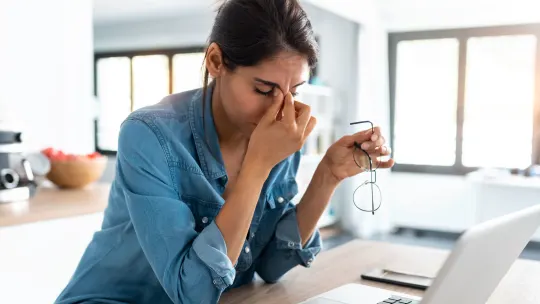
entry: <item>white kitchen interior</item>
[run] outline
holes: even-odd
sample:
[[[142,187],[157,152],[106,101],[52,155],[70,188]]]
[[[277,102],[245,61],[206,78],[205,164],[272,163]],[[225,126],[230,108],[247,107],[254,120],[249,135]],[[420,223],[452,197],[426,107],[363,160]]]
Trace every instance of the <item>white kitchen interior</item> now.
[[[374,215],[360,211],[353,205],[353,193],[366,179],[366,174],[349,179],[339,187],[319,224],[329,248],[354,238],[424,244],[419,237],[399,233],[410,230],[429,237],[429,246],[450,246],[455,237],[474,224],[539,203],[540,194],[540,39],[540,4],[535,0],[457,1],[423,0],[302,0],[320,43],[321,55],[315,79],[301,90],[298,99],[310,104],[320,123],[307,144],[297,180],[300,188],[299,199],[325,149],[339,137],[359,131],[351,122],[367,119],[380,126],[394,151],[397,164],[395,170],[379,170],[376,178],[382,194],[381,209]],[[0,5],[0,131],[23,132],[23,144],[4,146],[0,137],[0,170],[4,165],[1,155],[38,153],[48,146],[87,156],[99,150],[106,158],[92,183],[79,190],[59,190],[42,176],[35,197],[11,200],[0,196],[0,303],[52,303],[68,281],[93,233],[100,228],[110,183],[114,177],[115,149],[118,124],[134,107],[129,94],[117,93],[122,62],[107,65],[106,59],[115,54],[140,54],[151,51],[193,49],[193,57],[174,52],[159,59],[178,63],[176,82],[169,85],[179,90],[197,86],[199,82],[179,72],[199,73],[200,48],[204,47],[214,16],[215,1],[159,0],[48,0],[3,0]],[[141,94],[142,103],[156,102],[170,90],[168,84],[164,90],[128,88]],[[532,242],[529,256],[540,259],[540,252]],[[38,173],[39,160],[30,161]],[[540,229],[532,240],[540,242]],[[123,83],[128,87],[133,80],[128,77]],[[490,32],[478,39],[474,34]],[[97,95],[98,82],[104,90]],[[441,44],[421,44],[427,40]],[[141,76],[157,79],[155,74]],[[468,42],[466,49],[459,43]]]

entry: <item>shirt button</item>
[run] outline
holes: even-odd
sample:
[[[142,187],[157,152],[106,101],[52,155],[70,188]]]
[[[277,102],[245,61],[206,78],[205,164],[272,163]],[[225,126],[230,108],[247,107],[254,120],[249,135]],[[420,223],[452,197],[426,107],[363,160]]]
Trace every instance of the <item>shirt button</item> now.
[[[292,248],[294,247],[294,243],[291,241],[289,241],[288,244],[289,247]]]
[[[213,280],[213,283],[214,285],[218,285],[218,281],[217,280]]]
[[[250,248],[249,247],[245,247],[245,252],[248,253],[250,252]]]
[[[208,224],[208,218],[207,217],[203,217],[202,219],[202,223],[206,224],[207,222]]]
[[[283,197],[278,197],[277,201],[280,203],[283,203],[285,201]]]
[[[251,232],[250,237],[253,238],[254,238],[255,234],[254,232]]]

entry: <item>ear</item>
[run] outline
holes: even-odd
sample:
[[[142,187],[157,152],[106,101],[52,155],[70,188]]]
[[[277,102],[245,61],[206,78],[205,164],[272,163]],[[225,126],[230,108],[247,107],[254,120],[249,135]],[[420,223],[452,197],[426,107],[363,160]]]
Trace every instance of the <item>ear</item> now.
[[[214,78],[221,76],[224,71],[223,58],[221,50],[219,46],[214,42],[209,45],[207,50],[206,59],[206,67],[211,77]]]

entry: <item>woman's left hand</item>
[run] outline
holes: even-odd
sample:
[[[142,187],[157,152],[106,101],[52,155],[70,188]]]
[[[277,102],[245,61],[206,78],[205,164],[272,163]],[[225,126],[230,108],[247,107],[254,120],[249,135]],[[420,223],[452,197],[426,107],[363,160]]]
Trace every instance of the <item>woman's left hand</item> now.
[[[360,168],[355,161],[353,155],[355,142],[361,145],[361,148],[369,154],[374,168],[383,169],[390,168],[395,164],[392,158],[385,160],[380,158],[390,155],[391,150],[383,145],[386,143],[385,139],[381,134],[379,126],[375,128],[359,132],[353,135],[343,137],[334,143],[327,151],[320,165],[334,178],[336,182],[340,182],[346,178],[353,176],[365,171],[367,168]],[[365,154],[357,149],[356,153]]]

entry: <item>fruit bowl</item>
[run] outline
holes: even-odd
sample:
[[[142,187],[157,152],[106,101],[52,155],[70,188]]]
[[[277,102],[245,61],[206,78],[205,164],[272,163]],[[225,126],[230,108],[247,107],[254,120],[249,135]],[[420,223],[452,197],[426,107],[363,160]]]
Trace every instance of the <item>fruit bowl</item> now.
[[[82,188],[98,180],[102,175],[105,169],[107,162],[107,157],[103,156],[98,153],[94,153],[85,155],[66,154],[60,151],[49,148],[42,151],[42,153],[48,157],[51,164],[50,170],[46,176],[48,180],[49,180],[59,188]]]

